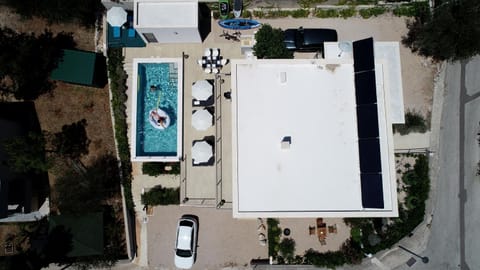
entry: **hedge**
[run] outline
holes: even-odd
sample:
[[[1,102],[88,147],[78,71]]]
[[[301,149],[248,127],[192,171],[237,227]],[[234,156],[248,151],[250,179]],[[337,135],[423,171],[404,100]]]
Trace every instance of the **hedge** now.
[[[132,176],[132,168],[130,160],[130,154],[127,133],[126,110],[125,104],[127,100],[126,89],[127,89],[126,84],[127,75],[123,68],[123,62],[124,60],[121,48],[110,48],[108,51],[108,72],[110,80],[110,87],[112,96],[111,105],[113,111],[115,136],[117,143],[118,154],[120,158],[122,177],[122,182],[126,204],[128,210],[134,210],[134,205],[131,188]]]

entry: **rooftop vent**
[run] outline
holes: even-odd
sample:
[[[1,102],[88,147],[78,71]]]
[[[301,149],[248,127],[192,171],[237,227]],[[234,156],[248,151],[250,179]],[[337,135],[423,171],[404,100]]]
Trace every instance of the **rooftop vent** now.
[[[283,137],[283,138],[281,142],[281,149],[290,149],[291,141],[291,136],[287,136]]]

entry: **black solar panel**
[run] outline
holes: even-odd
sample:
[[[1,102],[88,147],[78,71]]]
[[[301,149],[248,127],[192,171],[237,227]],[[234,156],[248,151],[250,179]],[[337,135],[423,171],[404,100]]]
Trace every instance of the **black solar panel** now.
[[[379,138],[373,138],[371,139],[359,139],[359,146],[360,168],[360,173],[381,173],[381,163]]]
[[[383,194],[382,175],[380,174],[361,174],[361,183],[362,203],[363,208],[384,208]]]
[[[377,99],[375,75],[375,70],[359,73],[355,73],[354,78],[355,76],[355,81],[356,101],[357,105],[365,104],[369,104],[376,103]]]
[[[373,38],[369,38],[360,40],[353,42],[354,69],[355,72],[359,72],[368,71],[374,69],[374,51]]]
[[[376,104],[369,104],[367,105],[361,105],[357,106],[357,120],[358,138],[362,139],[371,138],[376,138],[379,136],[378,113]]]

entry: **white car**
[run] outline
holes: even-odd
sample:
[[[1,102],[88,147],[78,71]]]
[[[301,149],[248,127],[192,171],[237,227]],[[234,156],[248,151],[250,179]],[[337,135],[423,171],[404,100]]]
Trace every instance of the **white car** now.
[[[186,269],[190,269],[193,265],[196,257],[197,239],[198,225],[197,220],[195,217],[188,215],[184,215],[179,219],[177,227],[176,239],[175,248],[175,257],[174,261],[177,268]]]

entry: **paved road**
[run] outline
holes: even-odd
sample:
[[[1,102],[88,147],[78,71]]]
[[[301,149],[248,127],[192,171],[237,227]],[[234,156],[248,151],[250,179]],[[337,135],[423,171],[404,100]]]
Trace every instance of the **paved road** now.
[[[478,229],[480,222],[478,215],[480,205],[479,201],[480,189],[479,177],[475,175],[475,166],[479,158],[479,149],[476,139],[476,135],[479,131],[480,111],[480,79],[477,74],[480,67],[480,58],[476,57],[470,61],[464,61],[447,65],[445,84],[446,90],[442,115],[442,121],[440,133],[440,145],[438,153],[440,160],[439,176],[437,180],[434,217],[432,222],[430,239],[426,251],[420,255],[429,257],[430,261],[427,265],[419,262],[410,267],[403,265],[397,269],[463,269],[467,270],[480,269],[480,260],[477,253],[480,247],[480,236]]]

